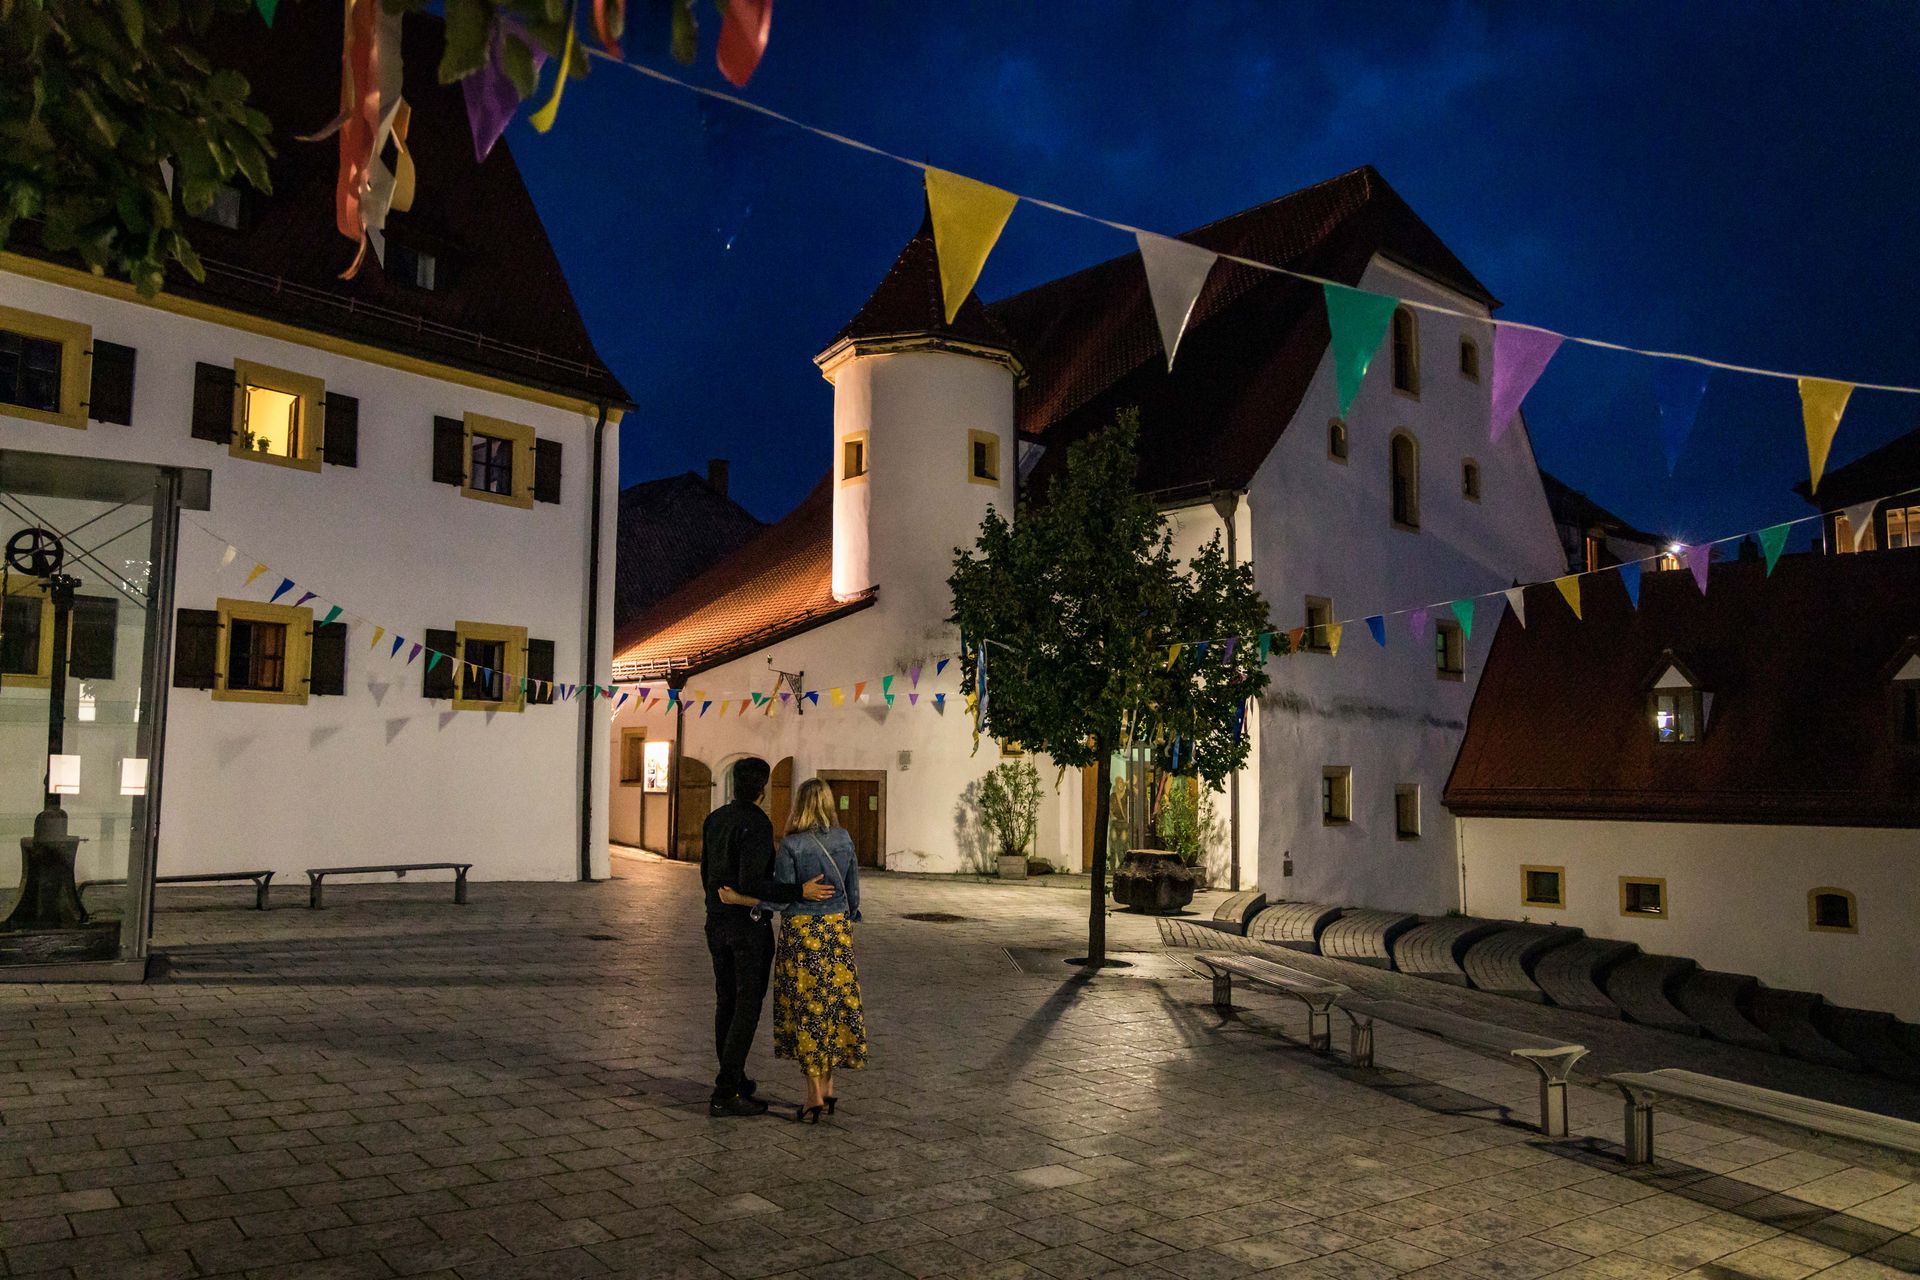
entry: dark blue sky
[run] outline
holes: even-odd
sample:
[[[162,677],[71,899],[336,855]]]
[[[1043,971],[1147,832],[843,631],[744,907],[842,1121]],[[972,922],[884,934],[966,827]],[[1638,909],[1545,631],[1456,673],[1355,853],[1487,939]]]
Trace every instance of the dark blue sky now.
[[[1920,194],[1920,18],[1905,0],[1788,4],[1101,3],[1060,5],[784,2],[776,11],[770,51],[745,95],[796,117],[1009,188],[1172,234],[1364,163],[1373,163],[1506,304],[1501,314],[1569,332],[1787,370],[1868,381],[1920,383],[1913,317]],[[865,298],[921,217],[918,174],[600,63],[568,90],[556,131],[541,139],[520,119],[509,134],[602,353],[642,406],[622,430],[624,483],[733,459],[734,493],[764,519],[784,514],[826,467],[831,395],[810,359]],[[1671,480],[1665,474],[1646,360],[1567,346],[1526,403],[1541,463],[1638,524],[1695,539],[1808,513],[1789,487],[1807,473],[1794,384],[1716,373],[1690,447]],[[980,289],[989,300],[1132,248],[1128,238],[1023,204],[988,265]],[[1836,465],[1915,425],[1920,399],[1857,393],[1833,450]],[[686,76],[724,89],[710,56],[718,22],[706,19],[701,60]],[[674,69],[654,42],[634,38],[628,55]]]

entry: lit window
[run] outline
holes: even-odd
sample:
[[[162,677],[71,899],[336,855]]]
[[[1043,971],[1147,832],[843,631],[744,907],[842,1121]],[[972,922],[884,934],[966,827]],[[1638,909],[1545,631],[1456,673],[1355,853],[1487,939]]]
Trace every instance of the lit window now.
[[[1870,518],[1866,527],[1858,533],[1858,538],[1849,518],[1844,514],[1836,514],[1834,518],[1834,548],[1837,553],[1849,553],[1876,549],[1875,531]]]
[[[527,630],[521,627],[462,621],[456,623],[454,653],[458,659],[453,680],[453,710],[522,711],[526,701],[521,682],[526,673],[528,648]]]
[[[969,479],[973,482],[994,485],[999,483],[999,439],[990,432],[969,431],[968,451]]]
[[[1889,549],[1896,549],[1920,547],[1920,506],[1910,506],[1903,508],[1888,508],[1885,514],[1887,530],[1887,545]]]
[[[1847,890],[1822,886],[1809,892],[1809,928],[1815,931],[1856,933],[1858,927],[1855,896]]]
[[[470,436],[470,487],[478,492],[506,496],[513,494],[513,442],[507,439],[476,432]]]
[[[1348,429],[1346,423],[1340,418],[1329,419],[1328,428],[1328,455],[1330,459],[1341,462],[1348,461]]]
[[[312,610],[243,600],[221,599],[218,604],[221,639],[217,651],[213,696],[216,700],[305,705],[310,694]]]
[[[1460,371],[1463,377],[1477,383],[1480,379],[1479,347],[1472,338],[1462,336],[1460,340]]]
[[[286,691],[287,627],[285,623],[235,617],[228,626],[227,687],[231,690],[278,693]]]
[[[267,387],[249,385],[244,388],[243,436],[248,450],[285,458],[299,457],[302,420],[300,396]]]
[[[864,478],[868,474],[867,436],[863,433],[846,437],[842,441],[841,481],[848,482]]]
[[[1345,824],[1351,820],[1352,804],[1352,772],[1349,766],[1330,766],[1323,769],[1321,784],[1321,803],[1323,823],[1329,825]]]
[[[1410,308],[1400,307],[1394,312],[1391,325],[1392,347],[1392,383],[1395,390],[1417,398],[1420,391],[1420,380],[1418,364],[1418,339],[1416,318]]]
[[[88,354],[91,343],[91,328],[0,305],[0,414],[78,428],[86,426]]]
[[[1395,798],[1396,837],[1400,839],[1418,839],[1421,833],[1420,790],[1419,784],[1402,784],[1396,787]]]
[[[1391,519],[1396,526],[1417,530],[1419,521],[1418,447],[1412,436],[1404,432],[1395,432],[1390,445]]]
[[[1701,699],[1699,691],[1686,689],[1656,691],[1654,695],[1654,723],[1657,741],[1664,744],[1697,742],[1699,737],[1701,716]]]
[[[1458,679],[1464,674],[1464,632],[1457,622],[1441,621],[1436,623],[1434,638],[1434,653],[1436,672],[1439,677]]]
[[[234,429],[229,454],[317,471],[320,467],[320,443],[317,438],[318,409],[324,398],[324,384],[317,378],[239,360],[235,367],[237,390]]]
[[[431,254],[388,240],[384,270],[388,278],[424,290],[436,289],[437,259]]]
[[[1669,551],[1659,554],[1656,563],[1656,571],[1678,571],[1682,566],[1681,561],[1676,553]]]
[[[1311,652],[1330,652],[1332,647],[1329,626],[1333,620],[1330,599],[1308,596],[1305,605],[1306,613],[1304,647]]]
[[[1560,908],[1565,906],[1564,895],[1564,867],[1523,866],[1521,870],[1522,878],[1522,902],[1527,906]]]
[[[1478,502],[1481,497],[1481,473],[1479,464],[1470,458],[1462,463],[1462,494],[1468,500]]]
[[[1665,881],[1660,878],[1644,878],[1622,877],[1620,881],[1621,915],[1664,918],[1666,914]]]

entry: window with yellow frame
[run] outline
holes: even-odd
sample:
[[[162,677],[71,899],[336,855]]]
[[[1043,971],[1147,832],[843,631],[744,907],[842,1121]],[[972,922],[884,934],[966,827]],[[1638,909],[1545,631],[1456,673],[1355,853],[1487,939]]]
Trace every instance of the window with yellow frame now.
[[[997,436],[987,431],[973,430],[968,432],[968,478],[971,483],[997,486],[1000,482],[1000,442]]]
[[[325,382],[318,378],[246,360],[235,361],[235,393],[229,455],[317,473],[321,469],[324,421]]]
[[[533,427],[470,412],[465,415],[466,445],[463,461],[462,493],[467,497],[522,508],[534,506],[535,434]]]
[[[0,414],[79,429],[86,428],[92,338],[89,326],[0,305]]]
[[[646,758],[647,732],[646,728],[622,727],[619,760],[621,786],[642,786],[646,777]]]
[[[53,649],[53,612],[51,599],[37,581],[17,579],[8,582],[5,597],[0,599],[0,687],[47,688],[50,683]]]
[[[311,609],[221,597],[217,603],[221,630],[216,651],[213,700],[282,705],[304,705],[308,702],[311,673],[311,635],[314,624]]]
[[[841,438],[839,475],[841,483],[864,481],[869,472],[868,434],[863,432],[849,434]]]
[[[523,711],[526,697],[522,685],[527,663],[528,635],[527,628],[458,620],[455,627],[456,638],[454,710]]]
[[[1521,867],[1521,898],[1523,905],[1532,907],[1565,908],[1565,870],[1563,866],[1526,865]]]

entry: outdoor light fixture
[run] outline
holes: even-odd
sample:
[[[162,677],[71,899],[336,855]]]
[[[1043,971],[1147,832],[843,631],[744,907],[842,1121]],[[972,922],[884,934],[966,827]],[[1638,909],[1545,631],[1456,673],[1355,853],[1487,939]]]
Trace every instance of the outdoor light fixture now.
[[[147,792],[147,783],[148,761],[144,758],[126,758],[121,761],[120,780],[120,795],[125,796],[145,796]]]
[[[71,754],[54,754],[49,756],[48,793],[55,795],[77,795],[79,791],[81,757]]]

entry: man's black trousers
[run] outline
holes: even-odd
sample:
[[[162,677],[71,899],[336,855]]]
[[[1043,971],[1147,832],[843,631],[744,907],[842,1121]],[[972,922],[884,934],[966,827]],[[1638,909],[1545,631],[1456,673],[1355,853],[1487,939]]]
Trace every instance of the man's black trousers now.
[[[714,970],[716,998],[715,1039],[719,1068],[712,1097],[722,1102],[739,1094],[746,1076],[744,1068],[755,1036],[769,980],[774,948],[774,934],[770,923],[710,917],[706,923],[706,936]]]

